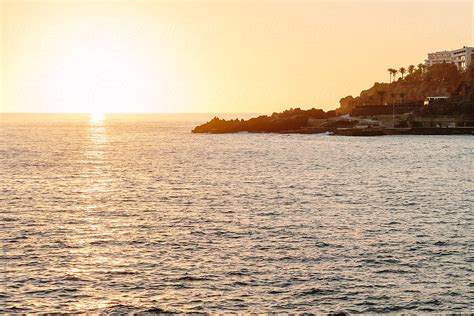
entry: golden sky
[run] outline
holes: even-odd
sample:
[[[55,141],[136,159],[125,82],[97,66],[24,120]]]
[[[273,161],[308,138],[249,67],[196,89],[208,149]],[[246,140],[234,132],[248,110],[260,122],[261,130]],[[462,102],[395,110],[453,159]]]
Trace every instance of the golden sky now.
[[[429,52],[473,45],[473,2],[350,1],[336,2],[279,0],[233,1],[218,0],[158,1],[123,0],[94,1],[63,0],[49,1],[0,0],[0,88],[1,111],[6,112],[254,112],[270,113],[292,107],[333,109],[337,107],[340,98],[350,94],[357,95],[375,82],[389,81],[387,68],[421,63]]]

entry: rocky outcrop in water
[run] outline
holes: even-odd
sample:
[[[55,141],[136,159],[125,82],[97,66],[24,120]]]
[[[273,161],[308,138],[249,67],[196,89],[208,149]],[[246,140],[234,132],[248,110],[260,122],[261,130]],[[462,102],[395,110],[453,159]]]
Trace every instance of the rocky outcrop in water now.
[[[272,132],[276,133],[287,132],[308,132],[315,130],[321,132],[320,128],[325,128],[322,124],[326,123],[328,118],[336,116],[334,111],[326,112],[322,110],[318,109],[302,110],[297,108],[284,111],[281,113],[274,113],[270,116],[263,115],[258,117],[247,120],[240,119],[226,120],[215,117],[210,121],[197,127],[192,130],[193,133],[225,133],[248,132],[254,133],[265,132]]]

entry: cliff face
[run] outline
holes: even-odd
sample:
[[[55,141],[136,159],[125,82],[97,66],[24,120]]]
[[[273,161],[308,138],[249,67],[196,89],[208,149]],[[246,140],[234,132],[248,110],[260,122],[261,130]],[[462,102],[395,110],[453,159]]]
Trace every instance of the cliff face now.
[[[343,114],[350,113],[355,106],[364,105],[378,105],[385,104],[423,101],[427,96],[446,96],[461,97],[469,100],[471,91],[473,87],[474,64],[466,72],[458,71],[454,64],[438,64],[428,68],[420,67],[402,78],[401,77],[391,83],[376,83],[370,88],[361,92],[359,96],[355,97],[349,96],[345,97],[340,100],[340,106],[337,110],[337,114]]]

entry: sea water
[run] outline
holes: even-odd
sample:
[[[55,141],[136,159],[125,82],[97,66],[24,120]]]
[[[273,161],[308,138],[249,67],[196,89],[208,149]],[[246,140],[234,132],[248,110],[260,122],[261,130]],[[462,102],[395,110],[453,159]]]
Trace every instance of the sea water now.
[[[2,114],[0,130],[0,243],[0,313],[88,312],[92,313],[179,312],[225,313],[236,312],[320,313],[333,312],[366,313],[472,312],[474,304],[474,265],[473,162],[474,140],[473,136],[387,136],[362,138],[324,135],[244,134],[191,134],[192,127],[211,119],[213,115],[109,115],[103,120],[90,120],[87,115],[34,115]]]

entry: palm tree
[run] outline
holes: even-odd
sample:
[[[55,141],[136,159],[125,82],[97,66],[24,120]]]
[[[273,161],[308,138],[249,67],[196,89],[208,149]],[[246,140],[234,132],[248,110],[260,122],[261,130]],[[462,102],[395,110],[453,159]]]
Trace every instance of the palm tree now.
[[[406,68],[402,67],[399,69],[399,71],[401,75],[402,80],[404,77],[405,72],[406,74]]]
[[[413,74],[414,70],[415,70],[415,66],[413,65],[409,65],[408,68],[408,72],[409,74]]]
[[[392,81],[392,71],[393,69],[392,68],[388,68],[387,71],[389,72],[390,76],[390,84]]]
[[[425,67],[421,62],[419,65],[418,63],[418,69],[422,74]]]
[[[398,72],[396,69],[392,69],[393,82],[394,80],[395,82],[396,76]]]
[[[396,94],[392,92],[390,95],[392,101],[392,105],[393,104],[395,100]]]
[[[380,91],[377,91],[377,93],[380,97],[381,99],[381,103],[383,106],[383,102],[384,96],[386,92],[382,90],[378,90]]]

